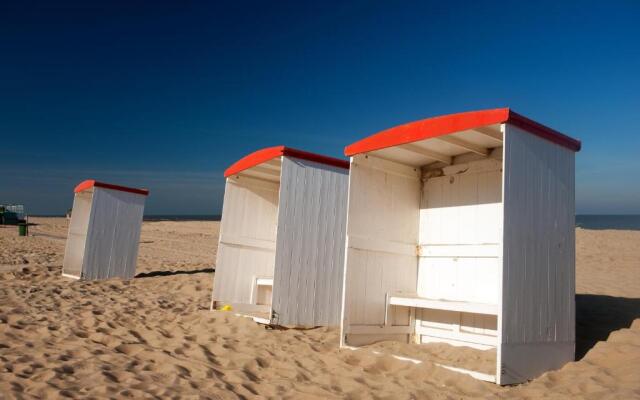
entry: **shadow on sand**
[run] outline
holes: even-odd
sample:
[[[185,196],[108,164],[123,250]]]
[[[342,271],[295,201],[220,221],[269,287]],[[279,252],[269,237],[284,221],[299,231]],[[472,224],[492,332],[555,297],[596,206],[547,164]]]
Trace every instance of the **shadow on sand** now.
[[[155,271],[143,273],[136,274],[134,278],[145,278],[163,276],[185,275],[189,275],[203,273],[210,273],[215,272],[215,268],[203,268],[205,269],[193,270],[167,271]]]
[[[630,327],[634,319],[640,318],[640,299],[632,298],[615,297],[603,295],[576,294],[576,360],[582,359],[589,350],[594,347],[597,342],[606,340],[611,332],[621,329]]]

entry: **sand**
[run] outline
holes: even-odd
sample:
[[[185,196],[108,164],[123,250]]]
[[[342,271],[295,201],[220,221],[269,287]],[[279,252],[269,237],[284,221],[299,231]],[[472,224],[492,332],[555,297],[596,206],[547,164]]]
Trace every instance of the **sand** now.
[[[488,398],[640,398],[640,232],[577,230],[577,361],[526,384],[510,387],[500,387],[437,367],[432,362],[449,357],[486,366],[484,355],[462,356],[446,344],[419,351],[425,361],[418,365],[371,352],[374,348],[384,352],[412,351],[400,344],[382,343],[365,350],[337,350],[338,336],[336,329],[270,330],[230,313],[208,311],[213,276],[218,228],[218,222],[144,222],[136,278],[128,282],[115,279],[99,282],[71,281],[60,276],[67,225],[65,218],[35,218],[30,237],[18,237],[16,227],[0,228],[0,398],[256,398],[426,398],[437,399]]]

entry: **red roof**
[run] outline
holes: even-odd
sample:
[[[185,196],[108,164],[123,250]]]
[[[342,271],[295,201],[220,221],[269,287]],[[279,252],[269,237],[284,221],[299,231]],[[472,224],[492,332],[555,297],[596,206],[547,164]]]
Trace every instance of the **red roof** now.
[[[382,131],[345,147],[344,154],[349,156],[418,141],[437,137],[494,124],[509,123],[528,132],[575,151],[579,151],[581,147],[581,142],[514,112],[508,108],[495,109],[467,112],[434,117],[405,124]]]
[[[281,156],[288,156],[298,158],[347,169],[349,168],[349,161],[308,152],[283,146],[274,146],[256,151],[242,158],[233,164],[225,171],[224,176],[227,177],[237,174],[242,171],[258,165]]]
[[[75,193],[81,192],[92,188],[97,187],[126,192],[138,194],[147,196],[149,194],[149,190],[145,189],[140,189],[121,186],[97,181],[93,180],[85,180],[76,186],[74,190]]]

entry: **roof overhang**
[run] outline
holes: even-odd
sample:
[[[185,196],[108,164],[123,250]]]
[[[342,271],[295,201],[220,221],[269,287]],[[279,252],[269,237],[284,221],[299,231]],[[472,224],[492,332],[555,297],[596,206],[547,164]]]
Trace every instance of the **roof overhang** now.
[[[74,192],[77,193],[89,190],[95,187],[127,192],[146,196],[149,194],[149,190],[145,189],[132,188],[123,186],[106,183],[93,180],[85,180],[79,184],[75,187]]]
[[[581,142],[514,112],[508,108],[493,109],[452,114],[425,119],[405,124],[382,131],[345,147],[344,153],[347,157],[359,154],[444,136],[459,132],[480,130],[484,127],[498,124],[509,123],[535,135],[577,152],[581,147]]]
[[[244,157],[237,161],[224,171],[224,176],[227,177],[237,174],[241,172],[268,162],[279,157],[286,156],[312,161],[323,164],[348,169],[350,163],[346,160],[325,156],[296,149],[284,146],[275,146],[256,151]]]

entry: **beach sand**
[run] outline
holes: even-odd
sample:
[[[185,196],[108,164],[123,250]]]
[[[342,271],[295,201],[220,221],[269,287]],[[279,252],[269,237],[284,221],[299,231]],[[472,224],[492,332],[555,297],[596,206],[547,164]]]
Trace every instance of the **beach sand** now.
[[[136,278],[128,282],[117,279],[99,282],[73,281],[60,276],[68,221],[62,218],[32,218],[31,237],[18,237],[16,227],[0,227],[0,398],[252,398],[422,398],[439,399],[488,398],[546,398],[623,399],[640,398],[640,232],[577,229],[577,361],[523,385],[502,387],[437,367],[434,362],[449,358],[489,370],[493,354],[464,353],[444,344],[421,348],[417,357],[425,361],[419,365],[372,352],[408,354],[416,349],[400,343],[380,343],[361,350],[339,350],[337,329],[270,330],[231,313],[209,311],[219,223],[215,222],[144,222]]]

